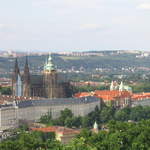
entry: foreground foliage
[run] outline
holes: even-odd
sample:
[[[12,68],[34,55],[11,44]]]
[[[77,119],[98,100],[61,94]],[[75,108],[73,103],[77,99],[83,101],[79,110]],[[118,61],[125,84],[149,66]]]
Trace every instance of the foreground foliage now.
[[[39,132],[24,132],[20,133],[17,137],[10,139],[4,141],[0,143],[0,149],[3,150],[149,150],[150,146],[150,135],[149,137],[150,129],[150,120],[145,120],[137,123],[120,122],[116,121],[110,121],[107,125],[108,130],[107,131],[103,130],[100,130],[98,134],[93,133],[88,129],[83,129],[79,135],[68,144],[67,145],[63,145],[55,140],[53,134],[46,134]]]
[[[133,120],[134,121],[139,121],[143,119],[150,119],[150,107],[148,106],[143,107],[141,106],[136,106],[138,107],[130,108],[126,108],[119,110],[114,109],[116,108],[110,107],[104,107],[101,109],[100,110],[97,106],[95,109],[96,110],[92,112],[87,115],[88,116],[83,117],[79,116],[80,117],[73,116],[73,113],[68,109],[63,110],[65,111],[61,111],[61,114],[59,118],[57,119],[53,119],[52,120],[51,113],[49,112],[45,115],[41,117],[40,122],[49,125],[57,125],[69,127],[77,127],[77,128],[81,127],[83,128],[92,127],[95,121],[99,124],[103,124],[109,122],[110,120],[123,121]]]

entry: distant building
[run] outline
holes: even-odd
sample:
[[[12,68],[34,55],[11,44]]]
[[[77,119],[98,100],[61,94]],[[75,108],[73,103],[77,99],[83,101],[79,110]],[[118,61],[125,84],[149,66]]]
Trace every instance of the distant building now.
[[[131,106],[131,101],[132,93],[127,91],[111,90],[95,90],[97,91],[89,92],[85,92],[77,93],[73,96],[80,98],[82,97],[93,96],[97,97],[103,101],[105,105],[109,106],[113,106],[117,108],[123,108],[129,106]]]
[[[116,81],[112,81],[110,87],[111,92],[113,90],[126,91],[132,92],[132,88],[128,86],[123,84],[123,82],[120,83],[120,86]]]
[[[123,108],[129,106],[131,106],[131,98],[132,94],[131,93],[127,91],[121,91],[115,90],[111,91],[107,90],[102,91],[99,90],[95,91],[95,96],[102,99],[104,103],[108,106],[114,106],[116,108]]]
[[[55,67],[52,62],[52,58],[51,55],[50,55],[44,66],[43,74],[42,72],[41,75],[31,75],[29,69],[27,57],[26,56],[26,60],[23,76],[20,72],[17,59],[16,58],[14,73],[13,72],[12,82],[12,86],[13,96],[17,96],[34,97],[56,98],[71,97],[72,95],[71,86],[69,82],[69,81],[66,80],[65,77],[57,73],[57,71]]]
[[[150,100],[150,93],[146,93],[142,92],[144,93],[136,93],[132,94],[132,100],[135,101],[148,100]]]
[[[76,129],[74,129],[58,126],[50,126],[52,127],[40,128],[31,128],[32,131],[40,131],[46,133],[50,132],[54,132],[56,137],[56,140],[60,141],[62,144],[67,144],[74,138],[75,138],[76,135],[80,133],[80,130]]]
[[[132,101],[132,107],[141,106],[150,106],[150,99],[144,99],[142,100],[136,101]]]

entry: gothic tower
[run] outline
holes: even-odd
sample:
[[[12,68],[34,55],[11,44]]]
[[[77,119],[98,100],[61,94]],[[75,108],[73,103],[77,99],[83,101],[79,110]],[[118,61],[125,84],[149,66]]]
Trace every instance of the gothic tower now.
[[[28,59],[26,55],[26,60],[24,69],[23,82],[23,96],[28,97],[32,95],[29,93],[31,93],[30,90],[30,75],[28,63]]]
[[[124,91],[124,86],[122,81],[121,84],[119,86],[119,91]]]
[[[59,97],[58,92],[59,92],[58,88],[58,84],[57,80],[58,82],[57,76],[58,78],[56,69],[53,63],[52,62],[52,58],[50,54],[49,57],[44,66],[44,73],[43,77],[44,93],[44,97],[51,98],[55,98]]]
[[[12,82],[12,92],[13,96],[22,96],[22,82],[20,72],[18,65],[18,62],[16,57],[15,63],[14,72],[13,71]]]

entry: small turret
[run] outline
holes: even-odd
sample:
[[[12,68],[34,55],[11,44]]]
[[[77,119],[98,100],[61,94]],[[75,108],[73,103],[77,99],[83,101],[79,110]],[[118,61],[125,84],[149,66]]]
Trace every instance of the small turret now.
[[[95,133],[99,133],[97,132],[99,131],[97,122],[95,120],[95,123],[94,123],[92,131]]]
[[[122,81],[121,84],[119,86],[119,91],[123,91],[124,90],[124,86]]]
[[[110,91],[114,90],[114,81],[112,81],[110,87]]]

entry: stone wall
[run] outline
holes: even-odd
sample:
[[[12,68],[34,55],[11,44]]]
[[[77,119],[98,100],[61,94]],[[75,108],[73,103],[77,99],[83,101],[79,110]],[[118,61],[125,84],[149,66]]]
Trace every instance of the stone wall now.
[[[49,112],[51,112],[52,116],[52,118],[58,118],[60,115],[61,110],[63,110],[66,108],[70,109],[76,117],[77,116],[84,116],[91,112],[92,110],[93,112],[96,106],[100,107],[101,102],[98,98],[94,97],[87,97],[85,98],[63,98],[54,99],[36,100],[29,100],[17,102],[10,105],[1,106],[0,111],[0,127],[1,131],[3,129],[12,128],[17,126],[19,120],[36,121],[38,121],[42,115],[44,115],[48,113]]]
[[[144,99],[146,100],[133,101],[132,102],[132,107],[139,106],[139,105],[144,106],[150,106],[150,99]]]
[[[8,106],[1,107],[0,110],[0,130],[4,130],[9,128],[13,128],[18,126],[18,121],[17,116],[18,112],[18,108],[12,105],[6,105]]]
[[[96,106],[100,107],[100,101],[98,101],[96,102],[84,104],[76,104],[70,105],[72,104],[66,105],[60,105],[56,106],[58,105],[48,106],[34,106],[23,108],[19,108],[18,111],[18,119],[25,120],[33,120],[38,121],[43,114],[44,116],[47,112],[51,112],[52,116],[52,118],[58,118],[60,115],[60,111],[65,109],[66,108],[70,109],[76,117],[77,116],[84,116],[86,115],[95,109]]]

